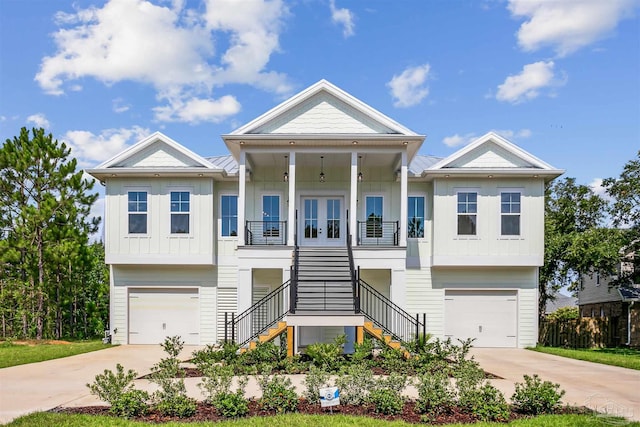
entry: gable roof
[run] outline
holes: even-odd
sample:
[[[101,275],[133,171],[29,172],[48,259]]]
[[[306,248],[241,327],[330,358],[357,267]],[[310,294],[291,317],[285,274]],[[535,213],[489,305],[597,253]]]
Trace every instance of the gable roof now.
[[[134,144],[118,154],[94,168],[86,171],[96,178],[102,180],[107,177],[126,176],[202,176],[225,172],[223,168],[217,167],[207,160],[193,152],[160,132],[156,132]]]
[[[503,176],[527,176],[542,177],[546,180],[551,180],[561,175],[565,171],[557,169],[522,149],[501,136],[493,132],[489,132],[460,150],[434,164],[424,171],[423,175],[433,177],[459,175],[484,177]]]
[[[415,155],[425,137],[414,132],[327,81],[322,80],[286,100],[270,110],[232,132],[222,137],[232,154],[237,160],[240,150],[240,145],[266,147],[288,147],[290,143],[302,146],[350,145],[354,143],[367,146],[384,146],[407,145],[407,152],[410,160]]]

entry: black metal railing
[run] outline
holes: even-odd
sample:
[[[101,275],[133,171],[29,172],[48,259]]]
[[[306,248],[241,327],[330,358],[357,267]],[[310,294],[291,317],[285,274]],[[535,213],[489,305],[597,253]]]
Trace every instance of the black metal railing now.
[[[350,230],[349,212],[347,209],[346,216],[346,222],[347,234],[346,238],[347,242],[347,249],[349,260],[349,264],[351,276],[352,287],[354,307],[354,312],[357,313],[359,312],[359,304],[357,294],[357,279],[355,265],[353,256],[352,241],[352,236]]]
[[[291,266],[290,281],[290,291],[289,310],[291,314],[295,314],[297,306],[298,281],[299,261],[299,249],[297,245],[295,245],[293,253],[293,265]]]
[[[405,342],[416,340],[420,334],[426,335],[426,323],[424,317],[420,322],[419,315],[413,316],[376,290],[362,279],[358,278],[357,294],[356,299],[359,306],[358,312],[373,322],[379,327],[383,329],[385,333],[390,334],[394,339]]]
[[[380,221],[376,219],[357,222],[357,242],[359,246],[364,246],[368,245],[377,246],[398,246],[399,242],[399,221]]]
[[[249,341],[253,340],[283,319],[290,308],[285,304],[285,296],[289,289],[291,281],[287,281],[279,287],[268,294],[242,313],[238,315],[234,313],[225,312],[225,329],[224,338],[225,342],[232,342],[242,346],[246,345]]]
[[[245,245],[286,245],[287,241],[287,221],[246,221],[245,228]]]

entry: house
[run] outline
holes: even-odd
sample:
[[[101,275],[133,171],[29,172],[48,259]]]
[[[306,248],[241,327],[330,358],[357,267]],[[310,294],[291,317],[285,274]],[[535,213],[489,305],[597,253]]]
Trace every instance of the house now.
[[[578,307],[578,302],[576,297],[571,296],[560,293],[556,294],[554,299],[550,299],[546,302],[545,309],[545,314],[550,314],[556,311],[561,308],[570,307]]]
[[[248,346],[257,339],[268,340],[285,331],[291,352],[342,333],[357,341],[367,332],[386,341],[408,340],[425,331],[441,338],[463,339],[475,338],[477,347],[525,347],[537,343],[538,267],[543,264],[544,184],[563,173],[492,132],[487,134],[445,159],[417,154],[426,137],[412,131],[323,79],[233,132],[222,136],[230,155],[203,158],[161,133],[153,134],[88,172],[106,186],[105,229],[105,256],[111,272],[111,330],[114,343],[156,344],[168,335],[180,334],[188,344],[214,343],[227,338]]]
[[[613,345],[625,345],[635,347],[640,347],[640,284],[636,284],[626,287],[615,286],[610,283],[618,276],[611,277],[606,275],[602,275],[598,272],[581,275],[581,285],[578,290],[578,301],[580,317],[587,319],[598,319],[607,321],[612,330],[613,340]],[[635,253],[629,253],[618,265],[618,275],[632,273],[634,268],[634,259]]]

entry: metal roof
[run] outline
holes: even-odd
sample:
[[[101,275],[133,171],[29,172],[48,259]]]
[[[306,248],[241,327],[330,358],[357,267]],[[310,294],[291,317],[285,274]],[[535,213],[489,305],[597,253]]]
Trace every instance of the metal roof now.
[[[216,167],[224,169],[227,174],[233,175],[238,173],[238,166],[237,162],[233,159],[232,155],[226,155],[222,156],[218,156],[206,157],[204,158],[211,163]]]

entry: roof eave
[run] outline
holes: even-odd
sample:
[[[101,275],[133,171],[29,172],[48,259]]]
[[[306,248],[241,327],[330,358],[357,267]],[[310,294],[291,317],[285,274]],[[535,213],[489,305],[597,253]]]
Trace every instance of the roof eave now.
[[[442,169],[428,169],[422,172],[422,177],[431,180],[435,178],[454,178],[458,177],[491,178],[542,178],[547,182],[552,180],[563,174],[565,170],[549,169],[521,168],[506,169],[488,168],[446,168]]]

